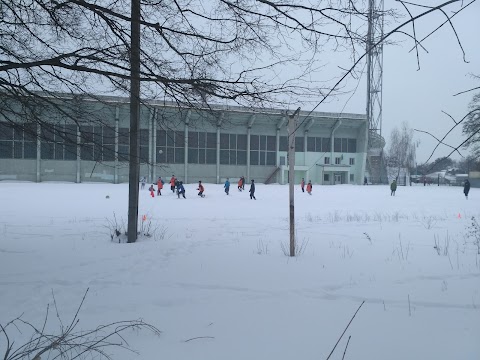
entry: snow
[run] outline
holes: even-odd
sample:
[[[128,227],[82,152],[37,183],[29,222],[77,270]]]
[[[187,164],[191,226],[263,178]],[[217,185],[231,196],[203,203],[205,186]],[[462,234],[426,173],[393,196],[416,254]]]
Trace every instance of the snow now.
[[[53,303],[53,292],[61,318],[66,322],[72,318],[87,288],[89,292],[79,316],[81,329],[90,329],[109,322],[141,318],[163,331],[159,337],[145,331],[127,333],[126,339],[139,355],[114,348],[110,350],[115,359],[204,359],[213,360],[276,359],[326,359],[356,310],[365,301],[330,359],[341,359],[350,336],[345,359],[479,359],[480,353],[480,256],[472,238],[467,235],[472,216],[480,220],[479,191],[472,188],[467,201],[460,187],[416,186],[399,188],[392,198],[388,186],[314,186],[312,196],[302,193],[297,185],[295,194],[297,239],[304,252],[293,259],[283,254],[282,246],[288,250],[288,186],[257,184],[256,201],[249,199],[248,190],[239,193],[234,185],[228,197],[223,191],[223,185],[205,184],[205,199],[196,195],[195,184],[186,184],[186,199],[179,199],[165,187],[161,197],[152,198],[146,189],[140,192],[140,219],[144,214],[156,231],[134,244],[111,242],[107,225],[115,216],[119,224],[127,218],[128,185],[0,182],[0,323],[4,324],[23,313],[22,318],[42,327],[47,305]],[[29,338],[30,332],[10,330],[18,345]],[[52,329],[59,329],[58,320],[52,311],[48,325]]]

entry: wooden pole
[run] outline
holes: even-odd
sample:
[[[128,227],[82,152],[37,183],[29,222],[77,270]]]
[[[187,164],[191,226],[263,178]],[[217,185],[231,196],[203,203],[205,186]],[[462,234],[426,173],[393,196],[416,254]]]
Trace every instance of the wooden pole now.
[[[289,204],[290,236],[290,256],[293,257],[295,256],[295,220],[294,203],[294,199],[295,165],[295,144],[296,120],[300,111],[300,108],[298,108],[293,115],[289,115],[288,131],[289,137],[288,157],[289,173],[288,179],[289,183]]]

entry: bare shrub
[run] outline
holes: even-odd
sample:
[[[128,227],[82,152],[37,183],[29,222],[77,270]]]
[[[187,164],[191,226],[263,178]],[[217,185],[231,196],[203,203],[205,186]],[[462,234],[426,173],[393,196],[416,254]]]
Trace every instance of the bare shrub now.
[[[397,245],[395,245],[392,255],[397,255],[399,260],[402,261],[408,261],[409,253],[411,246],[410,242],[407,243],[407,245],[404,245],[401,238],[401,236],[399,233],[399,241]]]
[[[310,240],[305,238],[300,241],[295,241],[295,256],[299,256],[304,254]],[[289,242],[282,242],[280,243],[282,251],[285,256],[290,256],[290,246]]]
[[[126,226],[126,222],[124,219],[120,219],[120,222],[117,220],[115,212],[113,214],[113,219],[106,219],[107,223],[107,224],[103,226],[108,229],[110,238],[111,238],[111,241],[120,243],[122,242],[126,242],[126,237],[127,233]]]
[[[438,255],[449,256],[450,240],[451,240],[449,235],[447,231],[446,238],[445,236],[444,240],[442,245],[440,239],[437,234],[434,234],[434,240],[435,246],[434,244],[434,249],[436,249]]]
[[[256,253],[259,255],[268,254],[269,249],[268,248],[268,243],[266,243],[261,239],[257,241],[257,249]]]
[[[119,348],[137,354],[138,352],[130,348],[124,337],[129,330],[148,330],[158,336],[161,332],[155,327],[140,320],[134,320],[120,321],[98,326],[93,329],[77,329],[80,321],[79,314],[89,289],[87,289],[71,321],[65,326],[60,316],[54,299],[54,307],[56,311],[56,316],[60,325],[58,332],[52,334],[46,330],[49,319],[49,306],[47,306],[45,318],[41,327],[35,325],[25,320],[20,316],[10,321],[4,325],[0,324],[0,336],[3,335],[6,345],[3,356],[3,360],[17,360],[32,359],[36,360],[47,359],[67,359],[71,360],[79,358],[104,359],[112,360],[111,356],[107,353],[108,349]],[[30,339],[17,345],[12,333],[15,329],[21,333],[31,331]]]
[[[165,225],[161,225],[161,226],[156,227],[154,231],[153,232],[153,237],[155,241],[162,241],[166,239],[169,239],[172,235],[169,234],[168,229]]]
[[[480,225],[476,219],[476,218],[472,216],[471,220],[471,224],[467,227],[467,237],[473,240],[473,244],[476,246],[477,250],[477,254],[479,254],[480,256]]]
[[[420,220],[420,222],[424,228],[428,229],[432,229],[436,224],[437,222],[437,218],[433,216],[423,216]]]

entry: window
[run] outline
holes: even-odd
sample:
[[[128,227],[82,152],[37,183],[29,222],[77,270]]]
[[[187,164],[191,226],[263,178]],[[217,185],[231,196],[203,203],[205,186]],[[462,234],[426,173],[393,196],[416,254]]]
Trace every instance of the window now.
[[[296,137],[295,140],[295,151],[298,152],[303,152],[305,151],[304,146],[304,137]]]
[[[339,138],[335,138],[334,141],[334,152],[340,152],[342,151],[341,146],[341,139]]]
[[[115,139],[116,135],[115,132],[115,128],[109,127],[104,127],[103,130],[103,160],[106,161],[114,161],[115,159]]]
[[[220,134],[220,163],[227,165],[246,165],[246,155],[247,137],[246,135],[228,134]],[[255,141],[259,140],[258,136]]]
[[[43,124],[41,128],[41,159],[68,160],[76,160],[77,156],[77,125],[51,124]],[[102,161],[102,141],[101,137],[102,131],[102,127],[83,126],[79,129],[84,131],[81,144],[85,144],[86,149],[83,154],[89,159],[93,159],[93,149],[96,140],[97,142],[97,150],[100,157],[97,161]],[[34,159],[33,153],[36,146],[36,141],[33,137],[33,127],[27,131],[32,135],[25,135],[24,156],[29,156]],[[94,133],[99,134],[100,138],[95,138]]]
[[[0,122],[0,158],[13,158],[13,126],[9,123],[4,122]]]
[[[185,136],[183,131],[163,130],[157,130],[156,147],[155,155],[157,163],[184,163],[185,159]],[[140,156],[141,162],[148,162],[149,133],[147,129],[141,129],[140,138],[141,136],[140,143],[141,146],[140,151]],[[192,139],[192,144],[197,144],[200,140],[199,133],[189,133],[189,141]],[[193,156],[199,153],[191,150],[188,152],[192,151],[192,154],[189,153],[189,159]],[[193,146],[189,142],[189,147]],[[206,133],[200,133],[204,135]]]
[[[257,135],[250,135],[250,150],[258,150],[259,148],[259,136]]]
[[[354,174],[350,174],[350,182],[354,182]]]
[[[199,164],[216,164],[216,157],[217,135],[216,133],[194,132],[189,131],[188,136],[188,163]],[[175,142],[175,151],[173,157],[177,162],[177,158],[181,158],[183,163],[185,155],[184,147],[177,146]],[[225,146],[224,144],[228,144],[228,136],[226,137],[221,135],[220,140],[221,144],[221,148]],[[177,142],[182,141],[184,139],[177,135]]]
[[[345,152],[352,153],[356,153],[356,139],[348,139],[347,151]]]
[[[240,150],[247,150],[247,135],[237,135],[237,149]]]
[[[55,153],[55,145],[54,124],[42,124],[41,131],[41,159],[54,159]],[[89,128],[87,133],[91,134],[93,133],[93,129]],[[87,130],[84,126],[84,131],[86,134]],[[88,142],[93,142],[93,137],[92,139]]]
[[[230,143],[229,134],[220,134],[220,149],[229,149]]]
[[[118,151],[118,155],[119,161],[129,161],[129,129],[127,128],[119,128],[118,133],[118,144],[119,142]],[[158,147],[157,149],[157,154],[158,152]],[[158,142],[158,137],[157,140]]]
[[[324,182],[329,182],[330,181],[329,178],[329,174],[324,174]]]
[[[5,122],[0,122],[0,158],[36,159],[37,155],[37,123],[19,124],[13,124]]]
[[[322,152],[327,152],[331,151],[331,139],[329,138],[322,138],[322,148],[321,146]]]
[[[310,152],[315,152],[315,146],[316,138],[314,137],[307,137],[307,151]]]
[[[288,151],[288,137],[286,136],[280,136],[279,149],[279,151]]]
[[[324,164],[330,164],[330,157],[325,157],[324,160]]]
[[[148,163],[149,159],[149,130],[147,129],[140,129],[140,152],[139,156],[141,164],[142,163]],[[175,136],[172,133],[171,136]],[[180,160],[179,162],[184,162]]]
[[[350,158],[349,161],[349,165],[355,165],[355,158]]]
[[[76,160],[77,158],[77,134],[78,130],[77,125],[65,125],[65,139],[64,137],[65,144],[64,159],[67,160]]]
[[[356,151],[356,139],[340,138],[335,138],[334,141],[334,151],[336,152],[351,153],[355,153]]]
[[[335,164],[339,165],[340,163],[341,165],[341,158],[340,157],[336,157],[335,160]]]
[[[251,139],[250,146],[251,144],[250,155],[250,165],[276,165],[276,136],[256,135],[251,135]]]

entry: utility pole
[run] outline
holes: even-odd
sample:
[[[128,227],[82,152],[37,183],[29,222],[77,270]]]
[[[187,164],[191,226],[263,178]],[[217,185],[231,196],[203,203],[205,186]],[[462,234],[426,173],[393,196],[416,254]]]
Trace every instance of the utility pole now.
[[[131,41],[130,64],[131,69],[130,80],[130,143],[129,166],[129,193],[128,216],[128,243],[132,243],[136,241],[138,228],[139,180],[140,174],[140,158],[139,160],[140,146],[139,142],[140,118],[140,0],[132,0],[131,5]]]
[[[289,120],[288,125],[289,143],[288,152],[289,174],[288,178],[289,184],[289,204],[290,236],[290,256],[293,257],[295,256],[295,229],[294,196],[295,168],[295,144],[296,120],[298,117],[300,110],[300,106],[292,115],[288,115]]]

